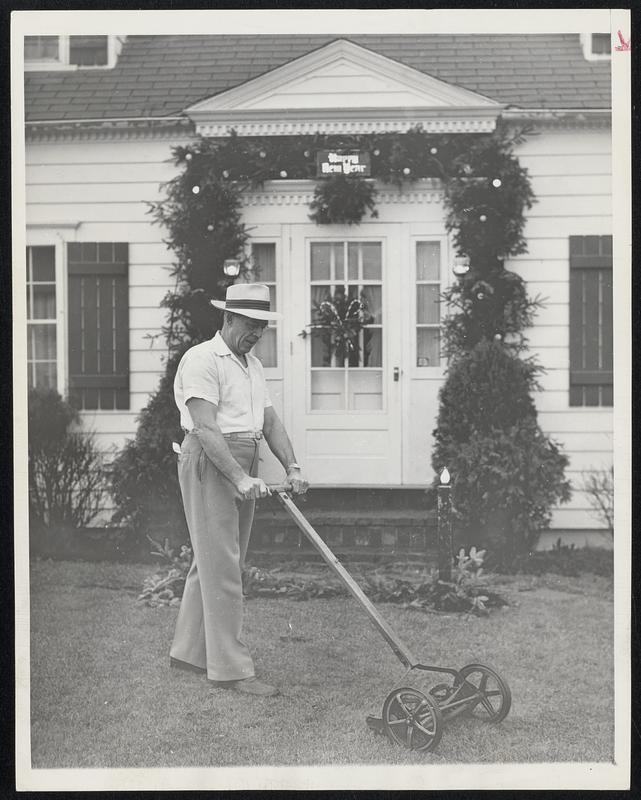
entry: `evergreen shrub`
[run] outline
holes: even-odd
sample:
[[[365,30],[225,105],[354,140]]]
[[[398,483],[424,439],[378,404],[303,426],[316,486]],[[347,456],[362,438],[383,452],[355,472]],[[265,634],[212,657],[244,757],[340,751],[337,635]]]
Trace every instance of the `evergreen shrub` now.
[[[92,432],[73,430],[79,421],[78,412],[54,390],[31,388],[28,395],[28,479],[30,527],[34,536],[85,527],[93,521],[104,506],[107,488],[101,455]]]
[[[459,177],[448,183],[446,193],[447,223],[459,255],[469,258],[469,269],[443,294],[450,311],[443,324],[443,352],[449,359],[446,377],[439,394],[439,409],[432,463],[437,475],[447,466],[452,478],[453,527],[457,545],[487,547],[492,566],[502,566],[527,553],[550,520],[553,506],[570,498],[570,486],[563,473],[569,461],[557,445],[540,430],[533,396],[542,368],[528,355],[525,334],[543,300],[529,297],[522,277],[504,268],[504,259],[527,251],[524,235],[525,211],[535,201],[527,173],[511,150],[522,139],[498,133],[491,148],[481,140],[471,148]]]
[[[113,464],[111,479],[111,490],[117,509],[113,517],[115,523],[126,524],[139,539],[150,534],[176,543],[188,540],[188,536],[177,477],[177,459],[172,447],[172,442],[181,443],[183,436],[173,394],[173,381],[181,353],[179,352],[168,361],[166,371],[160,381],[158,388],[140,414],[135,439],[128,441]]]

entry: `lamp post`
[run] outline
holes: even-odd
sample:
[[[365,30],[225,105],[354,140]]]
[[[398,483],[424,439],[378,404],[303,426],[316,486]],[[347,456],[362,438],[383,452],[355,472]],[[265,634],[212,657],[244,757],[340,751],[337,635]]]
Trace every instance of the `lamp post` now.
[[[440,484],[437,489],[437,521],[438,543],[438,576],[441,581],[451,581],[452,573],[452,562],[453,548],[452,533],[450,473],[445,467],[440,474]]]

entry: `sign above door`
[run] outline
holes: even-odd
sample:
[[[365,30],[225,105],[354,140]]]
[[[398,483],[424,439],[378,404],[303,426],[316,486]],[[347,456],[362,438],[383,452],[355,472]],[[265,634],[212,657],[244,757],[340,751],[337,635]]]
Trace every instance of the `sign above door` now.
[[[348,175],[358,175],[364,177],[370,176],[371,172],[371,164],[369,152],[353,151],[338,151],[322,150],[317,152],[316,161],[317,170],[316,177],[326,177],[337,174]]]

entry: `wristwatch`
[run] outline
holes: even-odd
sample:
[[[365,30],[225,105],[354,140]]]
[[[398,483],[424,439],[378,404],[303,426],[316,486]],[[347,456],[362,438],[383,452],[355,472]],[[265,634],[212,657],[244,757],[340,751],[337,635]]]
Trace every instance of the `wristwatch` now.
[[[287,472],[291,471],[293,469],[301,470],[302,469],[300,465],[295,462],[293,462],[289,464],[287,468]]]

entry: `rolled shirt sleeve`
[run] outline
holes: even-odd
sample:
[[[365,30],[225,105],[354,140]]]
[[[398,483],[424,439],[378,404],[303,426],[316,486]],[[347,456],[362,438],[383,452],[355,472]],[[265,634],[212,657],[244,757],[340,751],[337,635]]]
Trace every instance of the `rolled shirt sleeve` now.
[[[186,358],[183,365],[181,378],[182,384],[183,401],[186,405],[188,400],[194,398],[203,399],[212,403],[218,405],[220,400],[220,380],[216,361],[212,358],[205,358],[199,353],[194,353],[192,358]]]

